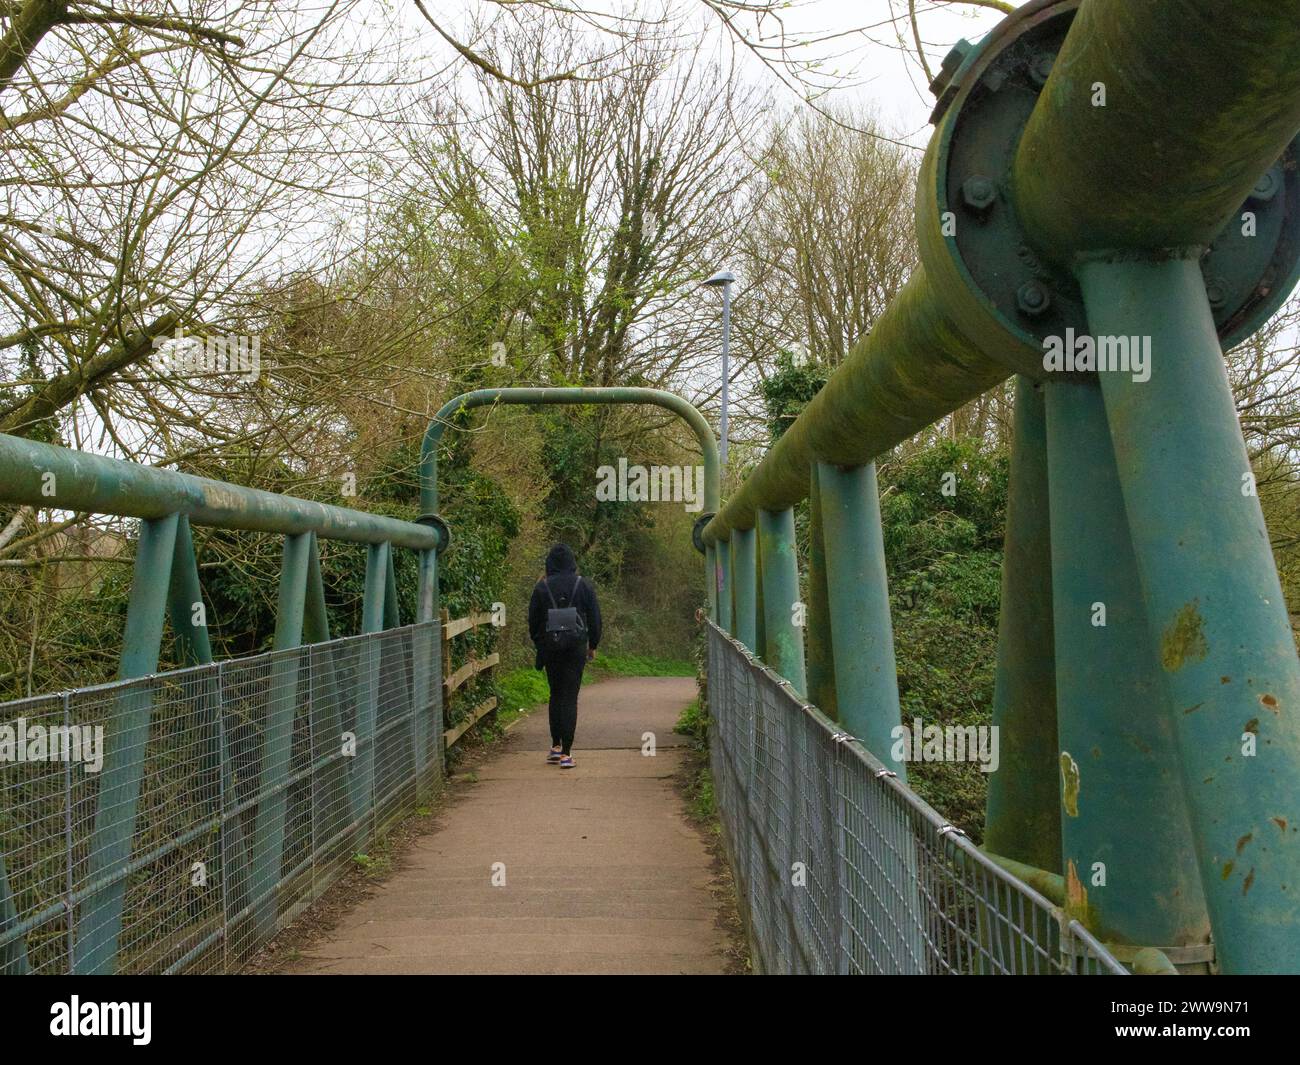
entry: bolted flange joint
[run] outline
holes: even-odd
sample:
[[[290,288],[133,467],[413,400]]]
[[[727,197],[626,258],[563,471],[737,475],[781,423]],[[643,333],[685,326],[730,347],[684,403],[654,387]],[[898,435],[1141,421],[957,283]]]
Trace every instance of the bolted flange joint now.
[[[703,533],[705,528],[715,516],[714,512],[700,514],[695,521],[692,528],[692,543],[696,550],[702,554],[706,553],[706,546],[703,539]]]
[[[435,550],[436,555],[441,555],[449,546],[451,542],[451,530],[446,521],[439,514],[423,514],[415,520],[416,524],[425,525],[435,530],[438,540]]]
[[[924,160],[918,184],[917,219],[921,261],[942,297],[943,309],[969,341],[1013,370],[1040,381],[1056,371],[1045,370],[1044,352],[1070,335],[1086,337],[1090,330],[1072,260],[1051,248],[1037,247],[1020,218],[1013,173],[1023,132],[1042,95],[1082,0],[1030,0],[976,45],[967,45],[951,54],[934,88],[941,101],[935,112],[937,131]],[[1170,254],[1199,257],[1216,328],[1225,350],[1255,332],[1278,308],[1300,279],[1300,141],[1298,137],[1278,161],[1260,176],[1250,194],[1209,246],[1169,249]]]

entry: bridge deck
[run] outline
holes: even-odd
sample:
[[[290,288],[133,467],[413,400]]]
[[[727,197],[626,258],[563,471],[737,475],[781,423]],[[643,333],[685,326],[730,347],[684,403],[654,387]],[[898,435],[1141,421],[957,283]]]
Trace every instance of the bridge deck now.
[[[544,764],[549,738],[544,707],[515,727],[500,752],[477,767],[477,783],[467,785],[435,831],[417,840],[399,870],[292,967],[292,972],[321,974],[430,973],[628,974],[723,973],[726,939],[710,889],[712,860],[700,831],[689,822],[674,780],[685,759],[684,739],[671,731],[679,712],[696,694],[690,678],[630,678],[604,681],[583,689],[573,771]],[[641,755],[644,732],[656,734],[657,756]],[[492,868],[498,862],[505,864],[505,886],[492,886]]]

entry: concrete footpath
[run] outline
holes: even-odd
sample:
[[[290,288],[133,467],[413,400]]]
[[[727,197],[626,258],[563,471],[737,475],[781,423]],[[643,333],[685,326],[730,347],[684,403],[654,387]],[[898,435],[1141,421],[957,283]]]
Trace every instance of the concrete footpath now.
[[[415,840],[396,872],[285,971],[320,974],[711,974],[724,973],[727,938],[710,888],[712,859],[700,832],[687,818],[673,779],[683,765],[685,739],[671,732],[680,712],[697,694],[691,678],[624,678],[599,682],[582,689],[572,771],[544,764],[550,736],[544,707],[512,729],[501,750],[476,766],[477,783],[456,784],[459,797],[439,816],[439,828]],[[654,733],[657,754],[642,755],[643,733]]]

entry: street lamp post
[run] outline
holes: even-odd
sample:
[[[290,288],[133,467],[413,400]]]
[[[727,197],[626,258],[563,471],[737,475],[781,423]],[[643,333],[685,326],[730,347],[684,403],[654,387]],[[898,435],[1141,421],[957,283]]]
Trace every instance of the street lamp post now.
[[[725,470],[727,461],[728,449],[729,362],[730,309],[731,297],[731,287],[736,277],[729,270],[722,270],[712,276],[704,282],[705,287],[721,287],[723,296],[723,334],[722,357],[721,408],[719,427],[720,444],[719,451],[720,466]]]

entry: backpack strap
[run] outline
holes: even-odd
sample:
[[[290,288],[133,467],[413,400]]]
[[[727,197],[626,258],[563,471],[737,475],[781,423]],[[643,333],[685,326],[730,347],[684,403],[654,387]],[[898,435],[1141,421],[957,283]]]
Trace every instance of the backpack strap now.
[[[575,604],[578,590],[582,583],[583,578],[579,572],[576,576],[574,588],[569,597],[571,607]],[[545,588],[550,599],[552,608],[559,609],[552,590],[549,584],[549,576],[543,578],[541,582]]]

